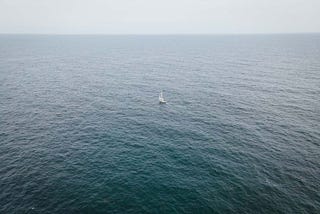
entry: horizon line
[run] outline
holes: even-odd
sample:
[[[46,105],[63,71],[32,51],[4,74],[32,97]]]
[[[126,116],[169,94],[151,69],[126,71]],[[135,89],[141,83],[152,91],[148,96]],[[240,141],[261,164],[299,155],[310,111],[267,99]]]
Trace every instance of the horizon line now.
[[[229,36],[236,35],[288,35],[315,34],[320,34],[320,32],[275,32],[273,33],[0,33],[0,35],[37,35],[42,36],[40,35],[65,36],[73,36],[77,35],[90,36],[194,36],[192,35],[199,36],[226,36],[231,35]]]

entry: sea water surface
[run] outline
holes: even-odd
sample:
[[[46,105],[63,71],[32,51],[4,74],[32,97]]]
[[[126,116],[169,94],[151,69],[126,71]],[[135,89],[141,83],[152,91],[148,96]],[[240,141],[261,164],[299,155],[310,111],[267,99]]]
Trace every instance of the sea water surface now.
[[[146,36],[0,35],[0,213],[265,213],[320,213],[320,34],[301,34],[297,35]],[[158,94],[162,89],[168,104],[159,106]]]

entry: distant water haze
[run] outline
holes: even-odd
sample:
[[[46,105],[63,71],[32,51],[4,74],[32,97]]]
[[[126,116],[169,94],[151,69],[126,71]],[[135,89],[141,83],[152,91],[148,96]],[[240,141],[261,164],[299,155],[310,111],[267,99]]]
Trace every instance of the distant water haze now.
[[[0,33],[32,33],[55,34],[228,34],[251,33],[287,33],[320,32],[320,0],[227,0],[222,1],[200,0],[110,0],[70,0],[66,1],[60,0],[0,0]]]

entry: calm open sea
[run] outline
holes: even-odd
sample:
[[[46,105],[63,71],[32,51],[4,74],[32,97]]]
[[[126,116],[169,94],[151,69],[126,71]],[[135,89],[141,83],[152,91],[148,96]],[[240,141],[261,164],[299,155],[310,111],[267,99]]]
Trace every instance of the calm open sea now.
[[[70,36],[0,35],[0,213],[214,213],[320,213],[320,34],[302,34],[298,35],[179,36]],[[168,104],[158,105],[158,95],[162,89]]]

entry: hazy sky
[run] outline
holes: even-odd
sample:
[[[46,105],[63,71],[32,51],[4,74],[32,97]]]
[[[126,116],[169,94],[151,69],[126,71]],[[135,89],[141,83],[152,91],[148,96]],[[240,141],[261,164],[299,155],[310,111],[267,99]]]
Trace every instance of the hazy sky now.
[[[220,33],[224,34],[233,33],[279,33],[302,32],[320,32],[320,0],[197,0],[0,0],[0,33],[51,33],[74,34],[80,33],[87,34],[101,33],[106,34],[155,34],[159,33],[168,34],[193,33]]]

